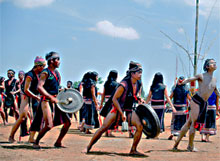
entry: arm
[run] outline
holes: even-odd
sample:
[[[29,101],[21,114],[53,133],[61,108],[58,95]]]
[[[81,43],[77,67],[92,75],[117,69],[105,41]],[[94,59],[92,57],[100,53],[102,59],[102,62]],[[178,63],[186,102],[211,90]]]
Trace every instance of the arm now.
[[[219,106],[219,96],[217,96],[216,101],[216,115],[219,116],[219,108],[218,110]]]
[[[28,96],[33,98],[39,101],[40,101],[40,97],[38,96],[37,96],[30,91],[31,81],[32,81],[31,77],[26,77],[24,89],[24,91]]]
[[[98,109],[98,102],[95,95],[95,87],[94,84],[91,88],[92,98],[95,104],[96,109]]]
[[[220,97],[220,93],[218,89],[216,88],[215,87],[214,91],[217,96]]]
[[[145,102],[147,105],[151,99],[152,94],[151,90],[150,90]]]
[[[101,103],[99,108],[101,109],[103,106],[103,104],[105,96],[105,89],[104,87],[103,92],[101,98]]]
[[[112,101],[113,99],[113,103],[115,107],[116,107],[119,112],[119,113],[122,117],[122,120],[125,121],[126,119],[126,117],[124,115],[119,103],[118,100],[120,98],[124,91],[124,87],[123,86],[119,86],[116,91],[114,95]]]
[[[171,106],[172,109],[175,114],[176,110],[171,101],[169,96],[168,95],[167,88],[165,88],[164,92],[165,98],[166,96],[167,101]]]
[[[199,75],[194,76],[183,81],[181,84],[184,84],[195,81],[196,80],[201,80],[202,78],[202,74],[197,74]]]
[[[44,96],[45,96],[50,99],[52,103],[58,103],[58,101],[55,97],[51,95],[45,90],[43,86],[45,82],[47,77],[48,77],[48,74],[44,72],[45,73],[41,73],[40,78],[38,84],[38,91]]]

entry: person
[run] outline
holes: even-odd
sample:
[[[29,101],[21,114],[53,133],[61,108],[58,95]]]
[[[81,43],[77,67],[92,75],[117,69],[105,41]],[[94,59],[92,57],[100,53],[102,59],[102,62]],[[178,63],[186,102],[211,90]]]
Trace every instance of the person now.
[[[8,141],[12,143],[15,142],[14,136],[20,124],[21,125],[23,121],[24,122],[27,117],[27,116],[29,109],[29,104],[30,98],[33,98],[39,101],[40,101],[39,93],[37,89],[38,82],[39,76],[38,78],[39,73],[43,70],[46,64],[45,58],[44,60],[43,58],[37,56],[35,60],[34,61],[34,66],[27,74],[26,72],[25,78],[22,84],[21,85],[21,98],[20,113],[19,117],[16,122],[13,126],[11,130]]]
[[[15,71],[13,69],[9,69],[7,72],[8,79],[4,82],[5,92],[5,97],[3,106],[6,118],[6,122],[8,122],[8,116],[7,109],[10,108],[9,116],[10,114],[10,116],[14,116],[16,120],[18,119],[19,115],[19,113],[16,100],[15,101],[15,96],[13,92],[16,90],[16,83],[18,83],[18,81],[19,80],[15,79]]]
[[[102,110],[104,101],[107,102],[110,98],[112,94],[114,94],[115,91],[117,86],[118,86],[118,82],[116,81],[118,76],[118,72],[115,70],[111,70],[108,75],[107,80],[104,84],[103,92],[101,96],[101,101],[99,109]],[[113,133],[112,135],[112,131],[114,128],[114,124],[109,128],[110,129],[106,131],[106,136],[109,137],[114,137]],[[110,109],[110,108],[106,110],[108,111],[112,109]]]
[[[73,88],[73,82],[69,80],[67,82],[67,89]],[[76,123],[78,121],[77,116],[77,112],[73,113]],[[72,117],[72,114],[69,115]]]
[[[210,97],[209,96],[208,103],[207,112],[205,121],[205,125],[204,126],[200,132],[201,136],[201,141],[204,142],[208,142],[210,141],[209,138],[210,135],[216,135],[216,115],[219,116],[218,108],[219,106],[219,96],[216,95],[214,91]],[[205,134],[205,139],[204,137]]]
[[[187,132],[189,129],[189,140],[187,148],[188,151],[192,152],[199,151],[195,148],[194,144],[194,140],[196,129],[199,130],[204,126],[205,119],[206,115],[207,105],[207,100],[215,90],[216,95],[220,97],[220,94],[216,86],[216,78],[214,78],[213,74],[214,72],[217,68],[216,63],[214,59],[206,59],[206,60],[203,66],[204,73],[198,74],[194,76],[183,81],[181,84],[185,84],[189,82],[196,81],[198,81],[198,89],[197,93],[193,96],[191,101],[190,104],[190,112],[189,117],[187,121],[181,129],[180,134],[174,144],[173,149],[173,150],[177,150],[179,144],[183,137]]]
[[[160,124],[161,132],[165,131],[164,122],[165,103],[165,99],[164,96],[165,96],[167,101],[170,105],[173,111],[173,113],[176,113],[176,110],[169,98],[166,85],[163,84],[163,75],[159,72],[157,72],[154,76],[152,84],[150,88],[149,93],[146,99],[146,104],[148,104],[151,100],[151,105],[152,107],[155,111],[160,121]]]
[[[86,111],[85,116],[85,121],[84,126],[85,130],[85,134],[91,134],[91,130],[99,127],[99,124],[98,115],[97,111],[99,107],[98,105],[97,94],[97,90],[96,83],[98,79],[98,73],[94,71],[89,73],[89,79],[85,80],[83,84],[83,89],[84,107]]]
[[[3,111],[4,97],[5,97],[4,92],[5,87],[4,86],[4,82],[5,78],[1,76],[0,77],[0,112],[3,122],[4,125],[8,124],[6,122],[4,110]]]
[[[21,100],[21,86],[24,81],[25,74],[24,71],[20,70],[18,73],[18,78],[19,78],[17,83],[16,84],[16,91],[12,93],[16,96],[15,97],[17,102],[18,109],[20,110]],[[20,133],[19,142],[21,139],[21,137],[28,135],[29,135],[27,128],[27,119],[26,117],[24,121],[22,121],[20,128]],[[30,114],[28,111],[28,116],[30,119]]]
[[[37,88],[40,93],[42,96],[40,103],[39,103],[43,112],[44,123],[44,127],[40,130],[34,144],[33,143],[33,148],[40,148],[39,141],[40,143],[41,138],[45,136],[45,135],[52,127],[63,124],[63,126],[57,139],[54,145],[54,146],[59,148],[63,147],[62,142],[63,139],[68,131],[69,128],[71,124],[70,116],[66,113],[61,111],[57,106],[58,100],[56,97],[57,93],[58,94],[61,78],[59,73],[57,69],[60,65],[60,58],[58,53],[53,51],[47,54],[46,53],[46,58],[48,66],[48,67],[43,70],[40,75],[40,77]]]
[[[103,133],[110,127],[112,123],[116,121],[117,117],[117,116],[121,116],[123,122],[124,121],[126,120],[126,116],[125,116],[123,111],[124,107],[128,107],[133,108],[136,102],[137,103],[138,102],[138,98],[136,96],[140,89],[140,87],[138,83],[138,80],[140,80],[142,75],[142,68],[140,64],[135,62],[131,61],[129,65],[129,70],[123,80],[122,80],[117,88],[112,100],[113,104],[112,109],[108,114],[102,126],[96,132],[93,136],[90,142],[86,148],[83,152],[89,153],[92,147],[100,138]],[[135,111],[132,111],[131,119],[131,123],[136,127],[136,131],[134,135],[133,143],[129,154],[132,155],[145,155],[137,151],[137,146],[140,141],[142,133],[143,127],[140,120]]]
[[[173,98],[173,104],[177,112],[174,114],[173,112],[171,123],[171,134],[168,138],[168,140],[172,140],[173,136],[178,136],[180,131],[180,130],[185,123],[187,118],[187,107],[188,101],[192,100],[191,99],[188,88],[187,87],[184,83],[184,85],[181,85],[182,81],[184,81],[185,78],[182,76],[181,75],[178,79],[177,83],[174,87],[170,96],[171,101]]]

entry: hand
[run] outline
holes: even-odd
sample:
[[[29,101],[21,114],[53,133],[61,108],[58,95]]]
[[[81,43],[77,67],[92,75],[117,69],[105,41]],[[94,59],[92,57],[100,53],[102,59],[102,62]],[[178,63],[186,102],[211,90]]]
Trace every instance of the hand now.
[[[51,95],[50,99],[52,103],[58,103],[58,99],[56,97],[52,96]]]
[[[126,116],[123,114],[121,115],[123,123],[125,120],[126,122]]]
[[[101,110],[103,106],[102,103],[99,107],[100,111]]]
[[[216,109],[216,115],[219,116],[220,116],[218,109],[217,111]]]
[[[37,96],[37,98],[36,98],[38,102],[39,102],[41,98],[39,97],[41,96]]]
[[[175,108],[173,106],[172,110],[173,108],[173,113],[176,113],[177,112]]]

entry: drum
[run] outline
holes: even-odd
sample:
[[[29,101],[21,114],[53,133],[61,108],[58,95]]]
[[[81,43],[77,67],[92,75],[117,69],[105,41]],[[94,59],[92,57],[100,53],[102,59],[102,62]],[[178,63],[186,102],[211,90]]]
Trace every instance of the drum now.
[[[58,108],[62,111],[68,113],[74,113],[78,111],[82,107],[83,103],[83,98],[80,93],[76,90],[71,88],[67,89],[65,89],[59,92],[57,96],[57,98],[59,102],[57,104]]]
[[[157,137],[160,133],[160,122],[158,117],[156,113],[152,107],[146,104],[141,104],[137,106],[135,111],[140,119],[141,122],[143,126],[143,130],[144,134],[150,138],[152,138]]]

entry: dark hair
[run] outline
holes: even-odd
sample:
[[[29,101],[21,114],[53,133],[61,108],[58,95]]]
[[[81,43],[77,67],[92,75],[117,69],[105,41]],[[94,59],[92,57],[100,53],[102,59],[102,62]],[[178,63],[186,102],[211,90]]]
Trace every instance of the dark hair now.
[[[119,73],[115,70],[111,70],[109,73],[107,80],[108,81],[116,81],[118,74]]]
[[[163,84],[163,75],[159,72],[157,72],[154,76],[154,78],[151,86],[151,90],[159,84]]]
[[[69,80],[68,79],[67,84],[70,83],[72,86],[73,82]]]
[[[91,79],[94,81],[96,81],[96,77],[98,76],[98,73],[94,71],[92,72],[91,73]]]
[[[1,83],[6,79],[4,77],[0,76],[0,83]]]
[[[204,65],[203,64],[203,69],[206,73],[208,70],[207,66],[208,67],[209,66],[209,62],[212,60],[215,60],[213,59],[206,59]]]
[[[9,71],[13,72],[14,76],[15,75],[15,71],[12,69],[8,69],[7,73]]]
[[[52,51],[48,53],[47,53],[45,57],[45,58],[47,61],[48,66],[51,62],[51,61],[54,57],[54,55],[58,55],[58,53],[53,51]]]

